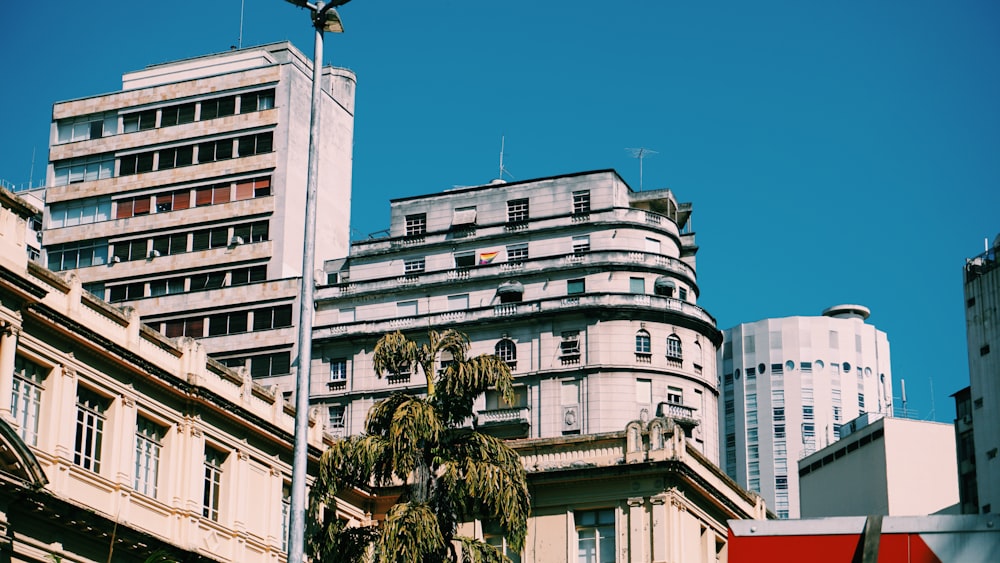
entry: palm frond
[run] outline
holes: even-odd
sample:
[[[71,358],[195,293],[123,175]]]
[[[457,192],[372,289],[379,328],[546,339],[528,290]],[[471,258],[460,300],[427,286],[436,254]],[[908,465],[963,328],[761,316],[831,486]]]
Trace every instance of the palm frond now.
[[[380,376],[384,374],[397,375],[410,372],[414,364],[419,363],[419,350],[417,344],[409,339],[400,332],[396,332],[383,335],[376,344],[373,351],[373,362],[376,375]]]
[[[385,440],[388,450],[382,452],[384,457],[381,461],[390,464],[393,472],[401,479],[405,479],[423,459],[426,446],[436,444],[444,428],[433,405],[426,399],[404,395],[395,395],[376,405],[369,413],[367,428],[368,434],[381,436]]]
[[[456,536],[454,539],[460,544],[462,555],[462,563],[511,563],[511,559],[504,555],[499,547],[488,544],[480,540],[463,536]]]
[[[487,390],[493,388],[497,389],[506,401],[514,402],[513,378],[508,365],[493,354],[484,354],[458,362],[452,363],[438,378],[436,385],[437,391],[434,398],[441,409],[447,424],[459,423],[472,414],[473,404],[476,398]]]
[[[429,555],[442,554],[446,551],[446,542],[439,529],[434,513],[427,504],[417,503],[399,503],[390,509],[382,526],[381,533],[376,543],[375,554],[376,560],[380,563],[412,562],[419,563]]]
[[[312,529],[307,537],[307,548],[309,557],[315,561],[321,561],[325,563],[356,563],[364,560],[369,549],[379,538],[380,532],[376,526],[364,526],[348,527],[344,521],[332,517],[320,528]]]

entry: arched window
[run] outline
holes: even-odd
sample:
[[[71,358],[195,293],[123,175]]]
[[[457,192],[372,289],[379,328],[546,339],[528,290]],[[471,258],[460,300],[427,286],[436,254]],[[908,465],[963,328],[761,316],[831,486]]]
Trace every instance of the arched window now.
[[[668,358],[679,360],[682,359],[682,350],[681,339],[676,334],[672,334],[666,338],[666,354]]]
[[[495,349],[495,355],[501,360],[508,364],[511,369],[515,369],[517,356],[516,355],[516,346],[514,342],[508,338],[504,338],[497,342]]]
[[[651,354],[651,338],[649,333],[645,330],[641,330],[636,333],[635,340],[635,354]]]

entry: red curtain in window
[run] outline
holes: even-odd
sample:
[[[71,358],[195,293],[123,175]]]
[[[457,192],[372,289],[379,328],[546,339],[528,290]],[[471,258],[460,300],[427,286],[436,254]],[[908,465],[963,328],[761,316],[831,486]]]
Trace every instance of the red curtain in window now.
[[[230,201],[230,185],[226,184],[227,185],[219,185],[215,186],[214,190],[213,199],[213,203],[216,204],[225,203]]]
[[[149,214],[150,210],[150,197],[144,197],[142,198],[136,198],[134,204],[133,215],[142,215]]]
[[[129,199],[130,200],[122,200],[117,203],[117,208],[115,217],[118,219],[133,217],[133,200]]]
[[[199,188],[196,192],[196,206],[212,205],[212,187],[207,187],[205,188]]]
[[[239,183],[236,186],[236,190],[235,201],[244,200],[253,198],[254,190],[254,183],[252,180]]]
[[[186,209],[190,207],[190,192],[185,190],[186,191],[175,192],[173,195],[173,210],[179,210]]]

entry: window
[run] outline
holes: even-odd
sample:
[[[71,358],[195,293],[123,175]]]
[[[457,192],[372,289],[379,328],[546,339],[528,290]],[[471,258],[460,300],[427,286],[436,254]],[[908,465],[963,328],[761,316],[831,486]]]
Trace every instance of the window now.
[[[282,488],[282,551],[287,551],[289,546],[290,526],[291,492],[291,484],[287,481],[283,481]]]
[[[239,225],[235,226],[233,230],[233,239],[237,239],[236,242],[229,241],[234,244],[253,243],[269,240],[269,226],[268,221],[258,221],[249,224]]]
[[[774,407],[773,410],[773,422],[785,422],[785,416],[784,407]]]
[[[18,426],[18,433],[27,445],[37,445],[42,387],[43,382],[48,373],[46,368],[19,355],[15,355],[11,407],[11,414]]]
[[[638,277],[631,277],[630,280],[630,293],[635,294],[645,294],[645,282],[644,278]]]
[[[512,370],[516,366],[517,356],[516,345],[510,338],[504,338],[497,342],[495,346],[495,354],[497,358],[506,363]]]
[[[356,309],[352,307],[353,308],[345,308],[339,309],[338,314],[338,322],[342,323],[355,322],[356,318]]]
[[[289,351],[255,356],[250,356],[250,373],[253,378],[258,378],[289,374],[290,370],[291,356]]]
[[[424,272],[425,268],[425,259],[421,258],[422,259],[407,260],[404,264],[404,273],[408,275],[416,274]]]
[[[192,319],[179,319],[164,322],[164,326],[163,333],[168,337],[172,338],[183,337],[200,338],[204,336],[204,318],[199,317]]]
[[[271,109],[274,107],[275,93],[275,89],[270,89],[244,94],[240,96],[240,114]]]
[[[420,236],[426,234],[426,214],[424,213],[408,215],[405,218],[405,236]]]
[[[229,227],[216,227],[214,228],[194,231],[192,239],[192,251],[200,251],[215,248],[223,248],[228,246],[229,242]]]
[[[498,525],[488,522],[483,522],[483,538],[485,543],[495,547],[513,563],[521,563],[522,559],[520,553],[513,551]]]
[[[616,559],[615,534],[615,515],[613,509],[604,509],[600,510],[576,511],[574,516],[578,545],[578,552],[577,559],[578,563],[614,563]]]
[[[226,271],[213,272],[202,274],[195,274],[190,277],[190,291],[221,288],[224,284],[226,276]]]
[[[648,355],[651,354],[651,338],[649,333],[645,330],[641,330],[636,333],[635,340],[635,353]]]
[[[341,429],[345,428],[345,423],[346,407],[343,405],[332,405],[328,407],[328,412],[329,428],[336,429]]]
[[[863,413],[865,408],[865,397],[863,393],[859,393],[858,396],[858,403],[859,411]]]
[[[265,132],[252,135],[243,136],[238,138],[237,147],[237,156],[242,157],[268,153],[273,151],[273,132]]]
[[[475,265],[475,252],[469,251],[464,251],[454,253],[455,264],[456,268],[467,268]]]
[[[253,310],[253,331],[267,330],[288,327],[292,326],[292,305],[284,305]]]
[[[414,316],[418,314],[418,302],[414,299],[409,301],[402,301],[397,303],[397,315],[401,317]]]
[[[109,287],[109,294],[108,301],[113,303],[123,301],[140,299],[145,297],[145,284],[142,282],[136,282],[134,283],[126,284]]]
[[[148,243],[146,239],[140,239],[142,240],[124,241],[115,242],[113,246],[113,256],[118,262],[137,260],[143,260],[147,258],[147,253]]]
[[[577,191],[573,192],[573,215],[579,215],[588,214],[590,211],[590,193],[588,189],[583,191]]]
[[[527,260],[529,255],[528,250],[528,244],[526,243],[516,244],[506,246],[507,256],[508,263],[519,263]]]
[[[194,121],[196,103],[190,103],[163,108],[161,111],[161,119],[160,126],[164,127],[182,124],[190,123]]]
[[[159,150],[159,160],[157,169],[162,170],[185,166],[193,165],[193,146],[183,146]]]
[[[236,191],[235,200],[242,200],[268,196],[271,195],[270,177],[262,177],[245,180],[241,180],[236,183]]]
[[[581,294],[585,292],[585,279],[582,278],[580,279],[567,280],[567,295]]]
[[[205,449],[204,466],[203,516],[213,521],[218,521],[221,501],[221,484],[224,464],[227,456],[225,453],[207,445]]]
[[[347,377],[347,362],[345,358],[330,359],[330,381],[345,381]]]
[[[469,294],[461,294],[459,295],[448,296],[447,306],[449,311],[463,311],[469,308]]]
[[[99,474],[101,460],[105,414],[111,401],[84,387],[79,387],[77,393],[77,416],[74,455],[74,464]]]
[[[980,349],[980,355],[982,356],[986,355],[990,353],[990,347],[988,344],[983,346]]]
[[[521,199],[509,200],[507,203],[508,216],[507,221],[509,223],[517,223],[526,222],[529,217],[529,200],[526,198]]]
[[[225,160],[233,158],[233,139],[223,139],[221,140],[211,141],[198,144],[197,163],[204,163]]]
[[[48,268],[54,271],[58,271],[106,264],[108,257],[108,246],[106,240],[81,241],[83,242],[52,245],[47,250]]]
[[[58,120],[57,125],[57,144],[101,138],[106,131],[110,134],[114,134],[117,129],[117,113],[112,112],[101,114],[91,114],[68,119]]]
[[[785,424],[774,424],[774,438],[785,438]]]
[[[815,419],[814,412],[814,405],[803,405],[802,410],[803,408],[803,420],[811,421]]]
[[[135,462],[134,475],[134,489],[138,492],[151,497],[156,497],[157,493],[160,455],[165,429],[141,415],[137,417]]]
[[[236,96],[227,96],[219,98],[207,100],[201,102],[201,109],[200,120],[207,120],[235,114],[235,108]]]
[[[803,438],[815,438],[815,424],[811,423],[807,423],[802,425],[802,430]]]
[[[590,251],[590,242],[589,235],[584,235],[580,236],[576,236],[572,237],[572,242],[573,254],[578,256],[586,253]]]
[[[163,280],[153,280],[149,282],[150,290],[150,296],[156,297],[157,296],[182,293],[185,291],[185,278],[180,277]]]
[[[678,290],[678,296],[681,301],[687,301],[688,296],[688,292],[687,288],[683,287],[679,287]]]
[[[57,228],[95,223],[109,220],[111,216],[111,197],[96,197],[52,204],[50,208],[50,215],[49,228]]]
[[[645,238],[645,249],[647,253],[660,254],[661,250],[661,244],[659,240],[652,238]]]
[[[579,359],[580,353],[580,335],[579,331],[568,331],[562,333],[562,340],[560,344],[560,354],[563,359]]]
[[[175,234],[166,235],[153,238],[153,251],[159,253],[160,256],[170,255],[183,253],[187,251],[187,241],[188,237],[187,233],[173,233]]]
[[[235,334],[247,332],[248,326],[248,311],[237,311],[234,312],[212,315],[208,317],[209,323],[208,336],[217,336],[231,334]]]
[[[156,126],[156,110],[148,110],[127,114],[122,116],[123,128],[123,132],[127,133],[152,129]]]
[[[680,338],[675,333],[667,337],[666,344],[667,351],[666,352],[667,357],[673,359],[682,359],[682,346]]]
[[[53,163],[54,175],[54,185],[59,186],[88,181],[110,178],[114,175],[115,159],[114,154],[100,154],[91,156],[63,160]]]
[[[125,176],[148,172],[153,170],[154,158],[154,151],[120,156],[120,161],[119,176]]]
[[[238,268],[231,271],[231,286],[246,285],[252,283],[266,280],[266,266],[253,266],[245,268]]]
[[[680,388],[674,387],[670,386],[672,387],[668,387],[667,400],[668,403],[682,405],[684,404],[683,395],[683,390]]]

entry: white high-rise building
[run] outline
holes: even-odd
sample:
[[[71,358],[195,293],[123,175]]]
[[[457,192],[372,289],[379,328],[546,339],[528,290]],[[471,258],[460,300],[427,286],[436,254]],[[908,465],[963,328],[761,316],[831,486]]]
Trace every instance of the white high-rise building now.
[[[891,377],[889,344],[885,333],[864,322],[871,312],[861,305],[839,305],[826,309],[820,317],[795,316],[744,323],[725,331],[718,364],[722,379],[719,410],[722,468],[743,487],[761,494],[779,517],[794,518],[800,514],[796,464],[799,459],[838,439],[841,424],[867,412],[891,414]]]

